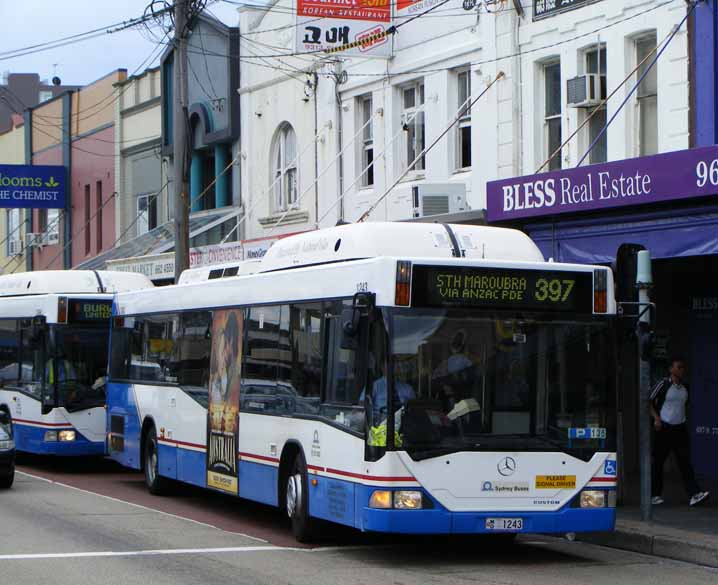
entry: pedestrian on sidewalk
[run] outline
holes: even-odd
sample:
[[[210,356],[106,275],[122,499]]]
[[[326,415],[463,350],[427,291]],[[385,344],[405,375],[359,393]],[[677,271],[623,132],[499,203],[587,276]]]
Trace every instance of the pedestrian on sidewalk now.
[[[652,504],[657,505],[665,502],[662,496],[663,486],[663,470],[665,462],[671,452],[675,453],[682,479],[689,498],[689,505],[694,506],[703,502],[709,497],[709,492],[701,490],[696,481],[690,458],[690,448],[687,424],[686,407],[688,400],[688,390],[684,382],[686,370],[685,361],[679,357],[673,357],[670,363],[669,376],[659,381],[651,391],[649,399],[649,408],[654,424],[654,443],[652,467]]]

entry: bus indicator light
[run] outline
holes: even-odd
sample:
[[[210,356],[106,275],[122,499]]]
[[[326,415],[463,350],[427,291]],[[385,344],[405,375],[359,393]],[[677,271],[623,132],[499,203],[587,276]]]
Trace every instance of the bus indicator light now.
[[[604,269],[595,269],[593,281],[594,285],[594,313],[607,313],[608,308],[607,305],[607,271]]]
[[[370,497],[369,508],[388,509],[392,509],[392,492],[385,490],[375,490]]]
[[[67,297],[60,297],[58,300],[58,314],[57,319],[58,323],[67,323],[67,307],[68,309]]]
[[[411,266],[411,262],[405,261],[397,261],[395,297],[395,304],[399,306],[410,306],[410,290],[411,274],[412,270]]]

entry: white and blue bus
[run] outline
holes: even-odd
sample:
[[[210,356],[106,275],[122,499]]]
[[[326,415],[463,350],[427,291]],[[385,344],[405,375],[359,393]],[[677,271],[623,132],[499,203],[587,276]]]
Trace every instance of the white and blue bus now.
[[[362,223],[297,235],[275,242],[260,263],[196,283],[116,295],[111,340],[107,409],[110,456],[128,467],[143,469],[149,490],[158,494],[173,479],[279,507],[289,515],[297,539],[311,539],[319,518],[368,531],[404,533],[559,533],[606,530],[614,527],[616,492],[615,354],[612,333],[616,313],[612,273],[605,267],[547,263],[533,242],[521,232],[499,228],[438,224]]]
[[[112,297],[115,292],[151,287],[151,281],[142,274],[79,270],[75,271],[41,271],[0,276],[0,409],[10,415],[17,450],[30,453],[73,456],[86,455],[102,455],[106,453],[105,387]]]

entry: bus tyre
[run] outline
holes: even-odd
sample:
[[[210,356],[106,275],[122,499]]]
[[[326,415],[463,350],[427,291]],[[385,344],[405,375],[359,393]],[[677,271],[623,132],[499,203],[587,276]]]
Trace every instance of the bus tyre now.
[[[148,431],[145,438],[144,455],[144,468],[145,480],[148,490],[154,495],[162,495],[167,493],[168,487],[168,481],[159,474],[159,459],[157,438],[155,428],[151,427]]]
[[[300,542],[309,542],[313,539],[315,532],[315,523],[309,514],[307,467],[303,456],[300,452],[296,457],[287,478],[286,491],[286,510],[292,524],[292,531],[296,539]]]
[[[8,489],[13,485],[14,479],[14,474],[15,476],[14,469],[13,470],[8,476],[0,477],[0,489]]]

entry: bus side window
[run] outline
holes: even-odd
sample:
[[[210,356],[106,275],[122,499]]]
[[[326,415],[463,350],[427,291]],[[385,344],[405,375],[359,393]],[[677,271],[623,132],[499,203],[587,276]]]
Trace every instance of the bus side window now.
[[[250,308],[245,322],[246,340],[243,351],[242,378],[240,396],[240,411],[272,414],[289,414],[295,410],[296,395],[288,390],[286,385],[278,384],[279,337],[281,306],[263,306]]]
[[[322,349],[321,340],[322,306],[319,302],[306,304],[288,305],[282,306],[279,333],[279,350],[278,389],[296,396],[296,414],[317,414],[319,410],[322,369]]]
[[[341,348],[342,334],[342,309],[346,307],[351,308],[351,301],[328,303],[324,324],[325,329],[324,338],[324,354],[326,361],[324,368],[325,377],[324,392],[321,409],[321,414],[336,423],[360,432],[364,430],[363,404],[359,405],[359,397],[361,389],[357,388],[356,376],[357,378],[356,363],[357,351]]]
[[[12,385],[17,382],[19,374],[19,336],[17,328],[17,321],[13,319],[2,319],[0,322],[0,386],[5,385]]]
[[[205,395],[209,386],[210,355],[211,339],[210,335],[212,318],[210,311],[190,311],[182,314],[180,328],[175,339],[177,360],[175,367],[179,385],[190,386],[195,390],[204,389]]]

